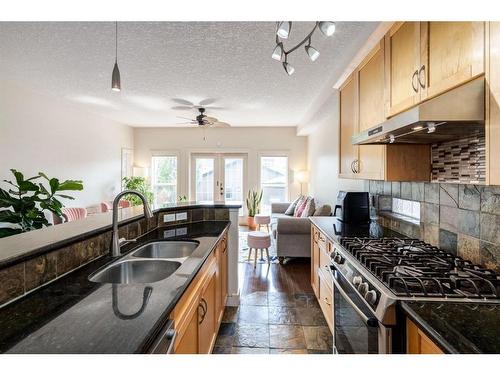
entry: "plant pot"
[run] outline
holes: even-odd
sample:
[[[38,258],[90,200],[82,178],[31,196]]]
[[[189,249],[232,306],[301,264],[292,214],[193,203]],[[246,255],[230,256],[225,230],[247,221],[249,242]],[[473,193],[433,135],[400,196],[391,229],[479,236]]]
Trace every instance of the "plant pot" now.
[[[248,216],[247,219],[247,223],[250,230],[255,231],[257,227],[256,223],[255,222],[255,218],[250,216]]]

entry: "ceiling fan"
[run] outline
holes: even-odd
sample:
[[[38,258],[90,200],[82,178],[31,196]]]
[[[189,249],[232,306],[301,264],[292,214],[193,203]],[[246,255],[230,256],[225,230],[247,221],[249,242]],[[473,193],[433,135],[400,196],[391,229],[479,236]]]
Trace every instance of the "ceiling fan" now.
[[[186,118],[187,117],[176,116],[179,118],[185,119],[190,121],[181,124],[189,124],[196,125],[204,127],[219,128],[227,128],[231,126],[231,125],[225,122],[221,122],[216,118],[205,115],[205,111],[206,111],[204,107],[200,107],[196,109],[198,109],[199,113],[194,119]]]

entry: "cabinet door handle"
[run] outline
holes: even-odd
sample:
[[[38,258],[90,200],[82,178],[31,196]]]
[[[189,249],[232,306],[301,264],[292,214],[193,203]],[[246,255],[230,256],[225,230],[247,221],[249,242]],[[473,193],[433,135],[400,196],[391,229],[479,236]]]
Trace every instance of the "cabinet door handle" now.
[[[325,296],[324,301],[328,306],[331,306],[331,304]]]
[[[354,167],[355,159],[353,162],[352,160],[351,167],[351,171],[354,173],[356,173]]]
[[[207,312],[206,303],[206,302],[203,297],[198,305],[198,309],[200,309],[201,307],[202,312],[201,317],[199,321],[199,325],[200,324],[203,322]]]
[[[425,72],[425,65],[422,65],[418,72],[418,81],[422,89],[425,89],[426,85]],[[424,74],[423,80],[421,80],[422,71]]]
[[[413,74],[411,80],[412,87],[415,92],[418,92],[418,85],[419,84],[415,85],[415,78],[419,79],[418,76],[418,72],[420,71],[416,70]]]
[[[360,169],[359,168],[360,164],[359,159],[356,159],[354,162],[354,167],[355,173],[360,173]]]

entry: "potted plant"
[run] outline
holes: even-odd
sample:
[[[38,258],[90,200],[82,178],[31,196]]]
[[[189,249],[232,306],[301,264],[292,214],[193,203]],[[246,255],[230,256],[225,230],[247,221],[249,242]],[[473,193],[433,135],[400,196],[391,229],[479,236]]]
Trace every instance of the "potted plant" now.
[[[153,193],[151,190],[150,186],[147,182],[146,178],[142,177],[123,177],[123,185],[124,189],[137,191],[143,194],[146,198],[150,205],[153,203]],[[132,206],[142,205],[141,199],[135,195],[127,195],[123,198],[130,202]]]
[[[11,169],[12,174],[14,175],[15,181],[4,180],[10,187],[8,191],[0,188],[0,225],[0,238],[20,233],[38,229],[51,225],[45,215],[46,210],[61,218],[62,218],[62,213],[63,203],[57,198],[71,199],[75,199],[68,195],[59,193],[63,191],[75,191],[83,189],[82,181],[74,180],[66,180],[61,182],[55,178],[48,178],[44,173],[39,172],[37,176],[25,179],[23,174],[15,169]],[[48,188],[43,183],[36,181],[40,179],[48,181]]]
[[[257,191],[249,190],[246,200],[246,204],[248,212],[247,222],[250,230],[255,230],[256,228],[255,220],[254,218],[256,214],[260,213],[260,206],[262,198],[262,194],[263,194],[262,190]]]

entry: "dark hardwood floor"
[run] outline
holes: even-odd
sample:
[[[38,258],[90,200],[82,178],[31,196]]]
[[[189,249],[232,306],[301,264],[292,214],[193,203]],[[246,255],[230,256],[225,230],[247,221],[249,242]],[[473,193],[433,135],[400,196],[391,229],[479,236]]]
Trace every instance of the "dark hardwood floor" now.
[[[274,264],[258,264],[254,270],[253,263],[239,263],[239,282],[241,298],[240,306],[226,308],[213,353],[220,354],[315,354],[332,353],[332,337],[321,310],[317,302],[310,285],[310,259],[292,259],[286,265]]]

